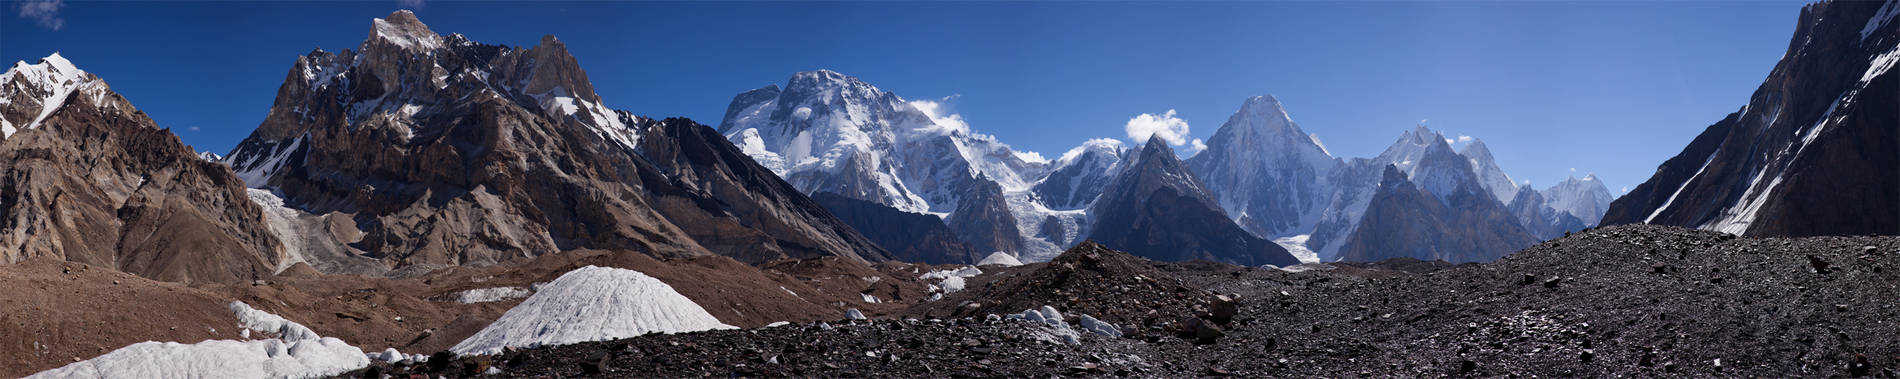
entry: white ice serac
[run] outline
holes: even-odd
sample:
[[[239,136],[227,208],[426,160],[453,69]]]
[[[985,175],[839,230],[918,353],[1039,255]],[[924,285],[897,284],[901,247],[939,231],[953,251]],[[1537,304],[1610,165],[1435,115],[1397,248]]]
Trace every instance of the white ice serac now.
[[[451,352],[462,355],[486,355],[500,353],[505,347],[531,347],[568,344],[640,336],[651,332],[674,333],[736,328],[721,322],[696,303],[675,291],[670,285],[636,271],[625,269],[587,266],[569,272],[536,290],[534,294],[479,332],[451,348]]]

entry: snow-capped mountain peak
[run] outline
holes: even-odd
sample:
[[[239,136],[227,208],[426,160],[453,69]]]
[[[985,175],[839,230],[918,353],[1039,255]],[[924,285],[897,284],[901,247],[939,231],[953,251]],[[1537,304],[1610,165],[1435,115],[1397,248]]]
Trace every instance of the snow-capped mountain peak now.
[[[372,19],[373,28],[369,39],[386,41],[407,49],[434,50],[444,46],[444,41],[442,37],[433,32],[425,25],[409,10],[398,10],[390,15],[387,19],[383,18]]]
[[[78,68],[56,51],[32,65],[20,60],[0,77],[0,107],[12,107],[25,113],[9,116],[0,116],[0,140],[20,130],[36,128],[74,93],[85,93],[102,106],[107,105],[101,98],[109,92],[103,83],[88,73]]]
[[[1585,226],[1594,226],[1598,224],[1614,198],[1606,187],[1592,172],[1581,179],[1572,176],[1561,182],[1542,191],[1548,205],[1557,211],[1567,213],[1583,222]]]
[[[1474,138],[1458,153],[1469,160],[1480,184],[1501,202],[1509,203],[1516,195],[1518,186],[1514,180],[1497,164],[1490,151],[1482,140]]]
[[[1047,208],[1059,210],[1085,209],[1120,168],[1129,149],[1122,140],[1106,138],[1090,139],[1065,153],[1054,162],[1049,174],[1034,185],[1034,189]]]
[[[1316,136],[1304,131],[1291,118],[1280,101],[1271,94],[1247,98],[1240,107],[1207,141],[1208,149],[1188,160],[1188,164],[1206,185],[1224,211],[1252,233],[1274,237],[1288,236],[1291,231],[1308,229],[1319,220],[1334,191],[1328,177],[1342,164],[1325,149]]]

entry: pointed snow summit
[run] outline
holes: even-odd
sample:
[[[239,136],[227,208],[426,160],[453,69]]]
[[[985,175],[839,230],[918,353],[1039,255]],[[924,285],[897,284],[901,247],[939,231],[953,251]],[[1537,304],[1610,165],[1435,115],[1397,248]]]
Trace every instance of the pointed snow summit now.
[[[1614,199],[1605,185],[1591,172],[1585,178],[1579,179],[1573,176],[1542,191],[1548,205],[1556,210],[1567,214],[1578,219],[1586,226],[1596,226]]]
[[[1503,202],[1509,202],[1519,193],[1516,182],[1499,166],[1488,147],[1482,140],[1474,138],[1466,146],[1458,151],[1459,155],[1466,157],[1470,162],[1477,176],[1479,183],[1497,199]]]
[[[1187,163],[1206,185],[1224,211],[1246,229],[1258,235],[1277,237],[1307,233],[1320,219],[1336,192],[1329,177],[1343,163],[1330,155],[1315,136],[1304,131],[1290,117],[1278,99],[1270,95],[1251,97],[1208,140],[1208,149],[1189,159]]]

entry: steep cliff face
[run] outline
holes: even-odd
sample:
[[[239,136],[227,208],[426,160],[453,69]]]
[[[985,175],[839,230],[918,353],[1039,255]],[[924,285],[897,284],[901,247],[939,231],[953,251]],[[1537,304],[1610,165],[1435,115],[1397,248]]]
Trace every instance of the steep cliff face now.
[[[280,192],[289,206],[314,214],[348,214],[361,231],[359,241],[343,241],[355,250],[395,266],[491,264],[577,248],[625,249],[662,257],[686,257],[718,252],[751,262],[789,256],[836,255],[872,260],[883,259],[884,252],[847,230],[800,196],[791,200],[758,174],[751,161],[716,153],[686,121],[657,121],[607,109],[563,43],[550,35],[531,48],[477,44],[460,35],[438,36],[405,10],[373,21],[369,37],[356,51],[318,52],[297,59],[265,121],[225,159],[250,186]],[[644,145],[656,146],[643,158],[643,136],[652,133],[665,140]],[[739,184],[755,184],[761,193]]]
[[[285,260],[282,244],[265,230],[260,208],[249,201],[241,181],[222,165],[204,160],[96,76],[81,70],[56,53],[35,64],[20,62],[0,76],[0,130],[4,130],[4,140],[0,140],[0,264],[42,257],[109,267],[159,280],[183,282],[215,282],[247,280],[275,275]]]
[[[1152,259],[1171,261],[1202,259],[1246,265],[1292,265],[1300,262],[1284,248],[1243,230],[1221,211],[1219,205],[1165,141],[1150,139],[1103,191],[1088,212],[1095,220],[1088,239],[1109,247]]]
[[[1899,2],[1836,2],[1815,3],[1804,8],[1787,53],[1741,109],[1708,127],[1679,154],[1660,165],[1655,175],[1610,205],[1602,224],[1646,223],[1685,226],[1747,235],[1782,236],[1900,234],[1900,174],[1900,127],[1900,75],[1892,69],[1900,59]]]

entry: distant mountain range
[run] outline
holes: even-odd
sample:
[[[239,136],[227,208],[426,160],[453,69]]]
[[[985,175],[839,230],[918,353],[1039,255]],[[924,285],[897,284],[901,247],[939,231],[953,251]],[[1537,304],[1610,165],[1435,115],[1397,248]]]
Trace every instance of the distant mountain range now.
[[[1151,255],[1141,245],[1118,242],[1131,233],[1177,235],[1220,234],[1204,228],[1165,233],[1130,229],[1133,224],[1104,227],[1100,209],[1158,207],[1147,200],[1104,196],[1116,178],[1147,169],[1132,165],[1136,151],[1113,139],[1090,140],[1051,162],[1017,152],[994,138],[974,131],[960,121],[942,121],[901,97],[847,75],[821,70],[796,74],[782,88],[773,84],[735,96],[718,130],[748,154],[808,194],[829,193],[912,213],[938,215],[967,245],[980,251],[1016,254],[1026,261],[1040,261],[1083,239],[1096,239],[1110,247],[1158,259],[1193,256],[1160,251]],[[1397,166],[1424,191],[1452,210],[1480,206],[1497,215],[1509,215],[1506,204],[1519,193],[1518,185],[1499,167],[1482,140],[1473,142],[1454,152],[1443,136],[1422,126],[1407,132],[1378,158],[1347,161],[1333,157],[1313,135],[1301,130],[1273,96],[1252,97],[1207,141],[1209,148],[1185,162],[1188,172],[1168,173],[1175,187],[1204,190],[1220,215],[1242,228],[1248,238],[1270,238],[1310,260],[1337,260],[1362,221],[1387,164]],[[1592,225],[1565,220],[1596,220],[1610,200],[1607,189],[1592,177],[1550,189],[1538,196],[1553,216],[1545,218],[1486,217],[1483,224],[1415,225],[1439,231],[1424,234],[1439,239],[1464,229],[1508,230],[1510,243],[1476,245],[1479,251],[1449,252],[1448,248],[1471,249],[1471,243],[1450,243],[1406,257],[1485,261],[1546,238]],[[1466,204],[1449,204],[1461,190],[1485,195]],[[1247,253],[1236,251],[1203,258],[1241,262]],[[1375,241],[1397,231],[1367,230],[1362,238]],[[858,228],[873,228],[883,222],[864,218]],[[932,255],[969,256],[968,252],[948,251]],[[1158,244],[1183,242],[1175,239],[1150,240]],[[1195,224],[1174,221],[1170,227]]]

